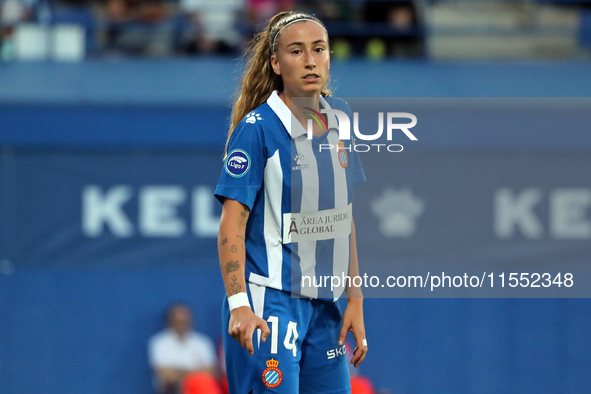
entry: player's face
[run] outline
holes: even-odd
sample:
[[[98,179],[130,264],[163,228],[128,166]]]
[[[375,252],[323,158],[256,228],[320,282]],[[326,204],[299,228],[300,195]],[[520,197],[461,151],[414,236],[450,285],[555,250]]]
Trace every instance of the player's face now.
[[[271,63],[276,74],[281,75],[284,85],[284,93],[292,97],[301,97],[318,96],[328,81],[330,61],[327,32],[319,25],[313,22],[296,22],[282,30],[278,39],[278,49],[276,54],[272,56]]]

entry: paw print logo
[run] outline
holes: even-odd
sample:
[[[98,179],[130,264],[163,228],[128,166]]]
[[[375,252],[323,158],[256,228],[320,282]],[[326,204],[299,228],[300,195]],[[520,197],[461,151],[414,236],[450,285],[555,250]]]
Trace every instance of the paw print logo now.
[[[304,155],[301,155],[299,154],[295,156],[294,159],[295,160],[297,165],[301,165],[303,161]]]
[[[412,191],[406,188],[399,191],[393,188],[389,188],[384,191],[380,197],[374,200],[371,204],[372,211],[379,221],[379,225],[382,235],[389,237],[410,237],[415,233],[417,225],[416,220],[423,213],[425,205],[423,201],[417,197],[413,195]]]
[[[262,120],[263,118],[258,114],[254,112],[252,112],[247,115],[246,120],[247,123],[253,124],[258,120]]]

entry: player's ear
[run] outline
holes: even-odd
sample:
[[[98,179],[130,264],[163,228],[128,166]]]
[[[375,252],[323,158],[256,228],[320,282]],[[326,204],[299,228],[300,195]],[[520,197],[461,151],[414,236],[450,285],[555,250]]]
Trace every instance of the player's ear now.
[[[271,56],[271,63],[273,70],[277,75],[281,75],[280,68],[277,57],[275,54]]]

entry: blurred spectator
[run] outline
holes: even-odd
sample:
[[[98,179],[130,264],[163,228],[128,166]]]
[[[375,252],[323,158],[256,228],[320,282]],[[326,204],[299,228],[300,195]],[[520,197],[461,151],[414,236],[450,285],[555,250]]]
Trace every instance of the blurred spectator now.
[[[149,362],[155,373],[157,391],[162,394],[195,394],[199,393],[216,394],[220,393],[220,389],[213,375],[216,363],[215,349],[212,341],[206,336],[193,330],[191,312],[188,306],[183,304],[175,304],[168,309],[167,318],[167,328],[150,339],[148,348],[149,354]]]
[[[331,35],[334,59],[346,59],[352,56],[364,55],[371,59],[381,59],[388,56],[407,57],[422,56],[424,52],[423,37],[415,3],[409,0],[399,1],[314,0],[301,1],[289,0],[19,0],[0,0],[0,44],[3,39],[9,44],[0,46],[7,55],[2,58],[10,57],[12,36],[15,24],[24,21],[44,23],[56,23],[55,17],[60,10],[63,15],[56,22],[74,23],[85,27],[87,50],[99,47],[103,55],[131,55],[161,57],[177,54],[226,54],[237,55],[241,53],[252,36],[272,16],[281,11],[297,8],[316,15],[324,20]]]
[[[133,54],[153,56],[162,56],[169,55],[173,49],[174,28],[175,24],[170,7],[162,0],[106,0],[104,11],[106,35],[105,40],[105,49],[112,54]]]
[[[243,39],[238,30],[237,22],[245,10],[244,0],[180,0],[179,6],[181,13],[185,16],[186,26],[183,30],[180,44],[182,49],[189,53],[199,53],[206,54],[215,53],[219,54],[230,53],[235,53],[241,50]]]
[[[35,7],[37,3],[37,0],[0,0],[0,60],[10,60],[14,55],[14,50],[13,37],[15,26],[20,23],[32,20],[35,15]]]
[[[33,16],[34,7],[37,2],[36,0],[0,0],[0,26],[5,27],[12,27],[23,21],[31,20]]]
[[[388,30],[387,34],[377,34],[376,37],[369,39],[366,44],[366,55],[371,59],[378,59],[385,56],[398,57],[419,57],[424,55],[424,38],[419,21],[417,7],[413,1],[397,1],[393,2],[377,1],[367,1],[365,4],[365,19],[366,23],[375,23],[378,27],[383,26]]]
[[[295,0],[247,0],[247,13],[249,28],[247,39],[250,39],[254,33],[260,31],[271,17],[282,11],[286,11],[294,8]]]
[[[317,15],[326,25],[330,35],[332,57],[337,60],[346,59],[350,57],[355,53],[361,53],[364,40],[356,30],[361,26],[359,22],[361,16],[359,4],[354,4],[350,1],[336,0],[325,0],[316,2],[317,11]]]

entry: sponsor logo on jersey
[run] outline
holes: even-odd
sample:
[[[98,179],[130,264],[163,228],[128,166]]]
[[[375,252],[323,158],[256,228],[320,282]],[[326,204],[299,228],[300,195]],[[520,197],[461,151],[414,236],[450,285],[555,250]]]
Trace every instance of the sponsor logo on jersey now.
[[[235,149],[229,153],[226,162],[225,169],[228,174],[234,177],[241,177],[245,175],[248,171],[250,167],[250,158],[248,154],[243,150],[239,149]]]
[[[273,388],[277,387],[281,384],[283,377],[282,373],[278,367],[279,363],[278,361],[273,359],[266,361],[267,368],[263,371],[262,376],[262,381],[266,387]]]
[[[344,147],[344,145],[343,141],[339,141],[338,144],[338,159],[340,164],[342,168],[347,168],[348,164],[348,156],[347,151]]]
[[[332,349],[327,351],[327,359],[331,359],[336,357],[340,357],[341,356],[346,355],[346,347],[344,344],[343,346]]]
[[[287,244],[293,242],[310,241],[314,241],[344,237],[349,236],[351,232],[352,210],[352,204],[337,208],[313,212],[299,213],[287,213],[283,214],[283,236],[282,243]]]
[[[292,170],[300,170],[308,168],[308,164],[304,164],[303,162],[304,156],[305,155],[299,154],[295,156],[294,155],[295,166],[292,166]]]
[[[299,231],[298,231],[295,218],[293,218],[292,217],[288,235],[289,236],[291,236],[291,233],[294,232],[297,234],[299,234]]]

